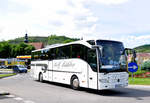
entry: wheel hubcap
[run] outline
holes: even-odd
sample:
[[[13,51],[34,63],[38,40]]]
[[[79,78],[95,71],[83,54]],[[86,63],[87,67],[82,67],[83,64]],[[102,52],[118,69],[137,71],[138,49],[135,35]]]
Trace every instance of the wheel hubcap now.
[[[74,79],[73,81],[73,85],[74,87],[78,87],[79,83],[78,79]]]

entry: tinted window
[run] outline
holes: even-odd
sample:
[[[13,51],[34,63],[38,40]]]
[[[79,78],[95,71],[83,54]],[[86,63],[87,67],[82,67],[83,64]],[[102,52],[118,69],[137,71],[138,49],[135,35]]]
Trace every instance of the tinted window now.
[[[59,54],[59,58],[62,59],[66,59],[71,58],[71,46],[66,46],[58,48]]]
[[[87,58],[88,64],[91,66],[92,70],[96,72],[97,70],[97,60],[96,49],[89,49],[88,51]]]
[[[88,44],[95,45],[95,41],[94,40],[90,40],[86,42],[90,43]]]
[[[40,54],[40,59],[43,60],[47,60],[48,58],[48,51],[50,50],[46,49],[44,50],[42,50]]]
[[[52,60],[56,58],[56,49],[49,49],[48,54],[49,60]]]
[[[32,52],[32,60],[46,60],[50,59],[48,60],[59,59],[63,59],[76,58],[80,58],[84,60],[86,60],[87,47],[86,47],[82,45],[76,44],[72,45],[69,45],[56,48],[42,50],[40,51]]]
[[[103,54],[101,60],[102,60],[102,64],[105,65],[117,65],[121,62],[119,61],[122,54],[124,50],[123,44],[121,42],[107,41],[103,40],[103,41],[98,40],[97,43],[99,45],[103,46]]]
[[[43,50],[34,52],[32,52],[31,56],[32,54],[32,60],[47,60],[48,58],[48,49]]]
[[[85,60],[85,47],[82,45],[72,45],[72,58],[80,58]]]
[[[32,52],[32,60],[39,60],[40,58],[40,52],[38,51],[34,52]]]

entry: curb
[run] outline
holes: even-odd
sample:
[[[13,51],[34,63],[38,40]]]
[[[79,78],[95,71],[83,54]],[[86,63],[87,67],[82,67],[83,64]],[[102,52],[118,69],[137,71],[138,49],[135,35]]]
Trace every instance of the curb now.
[[[13,75],[1,77],[0,78],[1,79],[13,76],[18,75],[16,74]],[[1,92],[0,91],[0,93],[1,93]]]
[[[137,87],[142,88],[150,88],[150,85],[128,85],[128,87],[132,87],[139,88]]]

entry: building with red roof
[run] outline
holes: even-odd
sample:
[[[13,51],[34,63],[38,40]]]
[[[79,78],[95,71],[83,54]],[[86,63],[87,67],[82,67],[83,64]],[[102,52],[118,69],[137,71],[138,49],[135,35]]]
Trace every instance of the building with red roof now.
[[[141,64],[146,61],[150,60],[150,53],[137,53],[137,63],[140,64]]]
[[[34,46],[36,50],[39,49],[40,49],[44,48],[44,44],[41,42],[37,42],[33,43],[28,43],[33,46]]]

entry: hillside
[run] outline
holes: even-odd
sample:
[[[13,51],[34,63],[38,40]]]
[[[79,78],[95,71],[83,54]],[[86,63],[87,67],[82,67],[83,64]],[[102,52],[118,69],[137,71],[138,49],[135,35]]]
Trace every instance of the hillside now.
[[[139,46],[135,48],[134,49],[139,53],[150,53],[150,43],[149,45],[145,45]]]
[[[28,37],[29,42],[42,42],[47,43],[48,39],[48,37],[42,37],[34,36],[36,37],[29,36],[31,37]],[[19,37],[21,38],[18,38],[11,40],[8,41],[9,43],[16,44],[23,42],[24,42],[24,37]]]
[[[52,35],[47,37],[37,36],[29,36],[28,39],[29,43],[34,42],[42,42],[47,45],[59,43],[65,43],[78,40],[80,39],[65,37],[67,36],[60,36]],[[16,44],[20,43],[24,41],[24,37],[19,37],[21,38],[17,38],[13,40],[9,40],[8,43],[15,44]]]
[[[34,47],[25,43],[24,42],[24,37],[19,37],[21,38],[17,38],[13,40],[3,41],[0,42],[0,58],[16,58],[16,56],[21,55],[31,55],[31,51],[35,49]],[[38,42],[43,42],[45,45],[49,45],[59,43],[67,43],[73,41],[79,40],[80,39],[71,38],[64,36],[60,36],[53,35],[46,37],[42,37],[42,36],[40,37],[36,36],[28,37],[29,43]]]

